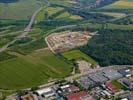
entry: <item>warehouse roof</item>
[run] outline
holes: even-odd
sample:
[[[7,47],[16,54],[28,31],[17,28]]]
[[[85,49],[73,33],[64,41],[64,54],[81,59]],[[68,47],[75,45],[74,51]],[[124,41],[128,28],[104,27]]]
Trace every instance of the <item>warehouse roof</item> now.
[[[121,69],[117,71],[124,76],[128,77],[131,76],[131,70],[127,68],[123,68],[125,69]]]
[[[103,71],[105,77],[109,78],[110,80],[115,79],[122,77],[122,75],[115,70],[111,69],[108,69]]]

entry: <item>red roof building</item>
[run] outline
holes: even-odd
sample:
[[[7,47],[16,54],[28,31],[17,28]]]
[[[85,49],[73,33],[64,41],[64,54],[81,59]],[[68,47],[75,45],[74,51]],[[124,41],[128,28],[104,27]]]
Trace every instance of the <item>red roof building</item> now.
[[[81,91],[77,93],[73,93],[66,96],[68,100],[84,100],[82,98],[88,97],[88,93],[85,91]]]
[[[70,92],[73,92],[81,90],[76,86],[72,85],[71,85],[71,86],[67,88]]]
[[[32,94],[26,94],[28,95],[21,96],[21,100],[35,100]]]
[[[119,89],[112,84],[111,82],[108,82],[105,84],[108,89],[112,91],[111,92],[115,93],[120,91],[119,90]]]

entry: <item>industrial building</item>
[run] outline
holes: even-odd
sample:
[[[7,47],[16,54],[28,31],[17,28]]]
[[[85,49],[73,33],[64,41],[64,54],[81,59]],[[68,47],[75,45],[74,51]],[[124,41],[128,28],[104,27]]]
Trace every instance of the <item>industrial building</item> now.
[[[52,88],[42,88],[44,89],[37,90],[36,93],[40,96],[47,98],[55,95],[54,90],[53,92]]]
[[[122,82],[128,89],[133,90],[133,81],[129,79],[125,79],[123,80],[122,81]]]
[[[70,94],[66,96],[67,100],[93,100],[93,98],[85,91],[81,91],[76,93]]]
[[[68,85],[70,84],[59,87],[61,88],[61,93],[64,95],[72,93],[80,90],[79,87],[78,87],[74,85]]]
[[[131,70],[127,68],[122,69],[118,70],[119,73],[123,75],[123,77],[130,77],[131,75]]]
[[[88,87],[96,84],[95,83],[95,82],[92,81],[89,77],[90,76],[83,76],[85,77],[81,77],[79,81],[79,82],[83,88],[84,87],[86,89],[90,88]]]
[[[119,72],[118,74],[117,70],[111,69],[105,69],[107,70],[103,70],[103,73],[105,77],[106,77],[110,80],[118,79],[119,78],[123,77]]]
[[[111,82],[108,82],[104,85],[113,93],[119,92],[119,89],[112,84]]]
[[[103,83],[109,80],[104,76],[103,75],[102,73],[99,73],[89,76],[90,79],[96,83]]]

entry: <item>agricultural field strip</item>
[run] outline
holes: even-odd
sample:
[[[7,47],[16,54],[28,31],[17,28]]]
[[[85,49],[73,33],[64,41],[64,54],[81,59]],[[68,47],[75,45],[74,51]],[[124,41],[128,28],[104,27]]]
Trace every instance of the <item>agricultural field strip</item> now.
[[[16,34],[24,32],[22,31],[15,31],[17,32],[12,32],[4,34],[0,34],[0,38],[1,37],[8,35],[16,35],[14,34],[18,35]]]
[[[124,18],[130,17],[133,16],[133,14],[126,14],[126,15],[122,17],[121,15],[121,17],[117,17],[113,19],[109,20],[109,22],[120,20]]]
[[[54,14],[55,14],[60,11],[64,9],[61,7],[49,7],[47,6],[43,8],[38,14],[36,18],[37,23],[38,22],[42,21],[46,19],[45,16],[46,11],[47,12],[49,17],[50,17]]]
[[[66,63],[62,60],[55,56],[50,50],[44,49],[45,50],[41,49],[43,50],[37,51],[29,55],[25,56],[14,52],[10,52],[10,54],[18,56],[18,57],[11,60],[3,61],[5,62],[0,62],[0,66],[1,71],[0,76],[1,77],[0,80],[1,88],[8,87],[8,89],[12,89],[25,88],[32,86],[37,86],[44,83],[48,81],[50,77],[55,78],[60,78],[68,76],[71,72],[71,69],[72,65]],[[9,80],[9,81],[5,79],[6,76]],[[14,66],[13,68],[10,66]],[[10,72],[7,74],[5,73]],[[28,73],[28,76],[24,76],[27,75]],[[25,75],[22,74],[25,73]],[[12,74],[13,73],[15,74]],[[13,81],[14,80],[16,81]]]
[[[0,52],[1,52],[5,51],[8,47],[9,46],[18,40],[18,38],[20,38],[24,37],[28,34],[31,29],[33,23],[37,14],[41,11],[43,7],[41,6],[38,10],[34,12],[29,23],[24,30],[24,32],[18,36],[12,41],[5,45],[1,48],[0,47]]]
[[[29,20],[33,13],[38,9],[41,4],[39,0],[20,0],[17,2],[8,4],[4,4],[0,3],[0,19],[8,19],[23,20]]]
[[[9,25],[11,26],[8,26],[0,28],[0,30],[5,30],[15,27],[14,25]]]
[[[111,12],[89,12],[92,13],[97,13],[110,16],[118,18],[123,18],[127,16],[125,13],[121,13]]]
[[[133,1],[131,0],[119,0],[117,1],[112,4],[105,6],[99,9],[133,9]]]

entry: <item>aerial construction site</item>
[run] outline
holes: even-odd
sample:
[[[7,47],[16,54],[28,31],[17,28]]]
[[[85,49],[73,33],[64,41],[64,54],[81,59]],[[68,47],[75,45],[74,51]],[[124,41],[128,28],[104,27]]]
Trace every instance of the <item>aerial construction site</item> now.
[[[89,39],[93,37],[92,36],[96,35],[96,32],[92,32],[94,33],[85,31],[84,32],[80,31],[76,32],[66,31],[58,33],[54,33],[46,37],[45,39],[48,46],[53,53],[57,53],[66,51],[74,48],[77,47],[81,46],[86,45]]]

